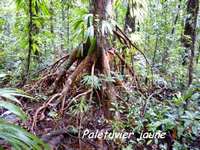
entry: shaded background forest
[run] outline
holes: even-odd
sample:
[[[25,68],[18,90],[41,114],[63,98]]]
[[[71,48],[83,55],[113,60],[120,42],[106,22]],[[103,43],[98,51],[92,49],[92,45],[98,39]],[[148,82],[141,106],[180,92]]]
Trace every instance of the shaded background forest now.
[[[122,143],[115,140],[116,147],[126,149],[142,149],[145,147],[151,149],[156,145],[158,149],[199,149],[200,135],[200,42],[200,23],[199,0],[114,0],[112,4],[112,8],[107,8],[106,10],[109,17],[101,22],[101,33],[107,38],[107,48],[113,47],[116,52],[115,57],[110,61],[111,75],[105,79],[100,75],[89,74],[84,74],[80,83],[76,86],[86,91],[82,86],[92,88],[93,94],[104,86],[103,81],[112,82],[118,92],[117,98],[122,100],[112,102],[113,107],[111,111],[118,112],[122,116],[121,120],[115,119],[110,123],[113,130],[127,130],[139,133],[145,129],[154,132],[160,130],[165,131],[169,134],[164,141],[150,140],[138,141],[134,139],[130,141]],[[30,94],[20,93],[28,98],[32,94],[39,101],[37,107],[33,104],[27,104],[22,100],[24,110],[27,112],[26,106],[32,107],[33,111],[50,97],[48,84],[39,86],[37,81],[39,81],[48,74],[55,73],[62,64],[62,62],[55,66],[56,61],[72,53],[74,49],[81,49],[80,54],[84,49],[84,45],[89,38],[91,43],[98,37],[95,33],[93,10],[94,1],[84,0],[14,0],[0,0],[0,100],[4,101],[6,99],[4,90],[11,87],[20,88]],[[84,117],[87,114],[91,112],[92,103],[84,101],[81,94],[72,92],[73,97],[83,99],[71,105],[69,110],[75,117],[84,120],[83,124],[77,123],[68,123],[78,130],[83,129],[81,126],[86,127],[88,120],[92,120],[92,116]],[[47,116],[57,120],[57,108],[50,110]],[[43,129],[39,128],[35,133],[40,136],[44,134]],[[125,35],[125,40],[117,34],[119,30]],[[31,87],[35,87],[35,91],[29,91]],[[57,90],[58,93],[62,93],[62,90]],[[72,88],[75,92],[78,88]],[[13,90],[15,96],[19,96]],[[92,121],[98,122],[98,118]],[[55,80],[55,77],[48,80]],[[31,126],[29,123],[25,125]],[[93,46],[91,45],[88,50]]]

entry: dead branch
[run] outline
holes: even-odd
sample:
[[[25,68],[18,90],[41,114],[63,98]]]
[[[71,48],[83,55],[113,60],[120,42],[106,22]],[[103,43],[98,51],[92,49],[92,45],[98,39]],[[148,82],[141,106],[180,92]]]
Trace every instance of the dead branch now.
[[[118,39],[119,37],[125,41],[126,42],[121,44],[124,44],[128,47],[130,48],[131,45],[133,47],[142,54],[145,60],[147,65],[150,65],[150,63],[149,63],[147,58],[145,54],[144,54],[142,50],[141,50],[134,44],[133,43],[123,31],[116,25],[116,32],[114,29],[113,32],[114,33],[117,35]]]
[[[50,66],[50,69],[54,68],[58,63],[64,59],[66,59],[70,56],[68,55],[66,55],[62,57],[55,62],[55,63]]]
[[[62,61],[68,58],[69,56],[70,55],[66,55],[62,57],[52,64],[45,67],[34,73],[33,75],[37,75],[42,72],[48,69],[49,70],[50,70],[56,67],[57,65],[58,64]],[[62,62],[62,63],[63,63],[64,62]]]

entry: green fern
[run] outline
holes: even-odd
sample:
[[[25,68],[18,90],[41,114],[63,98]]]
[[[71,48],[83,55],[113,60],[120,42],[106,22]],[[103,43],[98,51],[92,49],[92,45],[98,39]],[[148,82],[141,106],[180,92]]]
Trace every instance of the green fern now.
[[[93,75],[88,75],[84,76],[84,77],[82,81],[84,85],[85,83],[85,85],[95,89],[100,89],[101,85],[101,81],[97,76]]]

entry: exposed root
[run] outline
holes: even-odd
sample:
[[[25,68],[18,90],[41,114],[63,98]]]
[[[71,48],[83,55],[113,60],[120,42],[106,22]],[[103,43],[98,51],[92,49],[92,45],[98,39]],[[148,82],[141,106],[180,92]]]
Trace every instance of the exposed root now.
[[[97,58],[95,53],[92,54],[85,57],[75,69],[71,74],[68,70],[65,70],[65,77],[62,81],[58,80],[57,80],[59,83],[65,80],[64,84],[61,83],[62,87],[57,84],[53,85],[59,75],[56,73],[46,74],[38,81],[34,84],[30,90],[31,91],[46,84],[50,86],[55,86],[57,94],[54,90],[54,92],[49,100],[43,103],[43,105],[37,109],[33,116],[32,121],[31,131],[33,131],[38,121],[42,119],[42,117],[45,117],[44,113],[47,108],[50,107],[51,103],[56,100],[56,107],[59,103],[60,108],[59,111],[62,116],[66,110],[72,105],[74,101],[80,98],[80,97],[88,95],[89,96],[89,100],[91,103],[94,94],[96,97],[102,105],[104,117],[108,120],[116,120],[120,121],[120,114],[118,113],[113,114],[110,110],[112,106],[112,102],[116,102],[119,98],[126,106],[129,105],[125,102],[123,100],[117,93],[115,89],[115,85],[111,82],[103,81],[102,88],[100,91],[90,88],[89,90],[84,88],[84,91],[82,91],[78,95],[76,90],[75,89],[76,93],[72,93],[76,87],[77,84],[80,80],[84,73],[89,73],[89,72],[93,75],[96,73],[102,73],[106,76],[111,76],[109,63],[110,59],[107,53],[105,51],[101,59]],[[133,77],[136,77],[135,73],[130,67],[127,63],[125,63],[129,71],[132,75]],[[62,62],[61,59],[59,60],[50,68],[55,68],[59,66]],[[116,54],[121,61],[125,61],[121,59],[120,55],[116,53]],[[136,86],[138,84],[136,78],[135,78],[135,82]],[[67,71],[68,77],[66,74]],[[114,56],[114,52],[112,55]]]
[[[45,89],[51,84],[52,84],[51,82],[55,80],[57,75],[58,75],[57,71],[58,67],[59,67],[66,61],[69,56],[70,55],[67,55],[63,57],[58,60],[53,64],[41,70],[34,74],[34,75],[40,73],[42,74],[40,75],[42,78],[33,83],[25,85],[24,88],[27,93],[31,93],[36,89],[38,89],[42,87],[45,87]]]
[[[36,126],[36,125],[38,118],[38,114],[43,110],[47,108],[51,102],[57,98],[57,97],[62,96],[60,93],[58,93],[53,96],[46,102],[40,107],[37,109],[33,117],[33,123],[32,121],[31,131],[33,131],[35,126]]]
[[[55,73],[51,73],[53,74],[46,75],[36,82],[35,82],[33,86],[32,84],[30,89],[29,89],[28,90],[29,86],[28,88],[27,86],[28,91],[27,89],[26,91],[28,93],[30,93],[36,89],[38,89],[38,87],[42,87],[41,86],[45,84],[43,83],[48,83],[48,81],[53,80],[54,80],[54,79],[57,74]]]
[[[72,97],[71,101],[69,101],[67,105],[64,109],[64,110],[68,109],[73,102],[79,98],[90,93],[91,91],[92,93],[92,89],[89,89],[89,90],[80,94],[79,94],[73,98]]]
[[[31,128],[32,132],[36,124],[38,119],[38,115],[39,113],[47,108],[51,102],[57,98],[58,98],[59,101],[61,101],[61,106],[60,113],[63,114],[65,109],[65,107],[64,109],[66,98],[70,95],[68,95],[70,90],[73,86],[73,84],[79,76],[80,76],[90,68],[94,61],[95,60],[90,58],[95,58],[91,56],[87,56],[78,66],[73,73],[69,76],[61,93],[54,94],[48,101],[44,103],[41,107],[37,109],[33,117],[33,122]],[[40,84],[42,80],[39,81]],[[44,77],[44,79],[46,78],[48,77]]]
[[[94,57],[92,56],[87,56],[78,66],[74,72],[69,76],[65,84],[65,86],[62,91],[62,95],[64,95],[66,97],[69,91],[72,86],[72,85],[78,76],[80,76],[84,73],[89,71],[88,70],[92,65],[94,62]]]
[[[33,74],[34,75],[36,75],[42,73],[44,76],[51,73],[51,72],[55,72],[58,67],[59,67],[68,59],[69,55],[66,55],[64,56],[59,59],[54,63],[51,65],[44,68]]]

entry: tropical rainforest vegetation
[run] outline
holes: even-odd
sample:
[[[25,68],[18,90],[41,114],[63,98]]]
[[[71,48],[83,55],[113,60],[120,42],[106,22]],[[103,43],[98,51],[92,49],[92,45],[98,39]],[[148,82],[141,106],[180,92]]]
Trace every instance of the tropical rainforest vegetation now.
[[[33,150],[55,149],[60,150],[153,150],[200,150],[200,19],[199,0],[0,0],[0,149]],[[135,133],[131,138],[125,140],[120,138],[109,139],[93,138],[82,138],[85,129],[90,131],[127,132]],[[156,133],[161,132],[166,134],[164,138],[139,138],[142,133]]]

